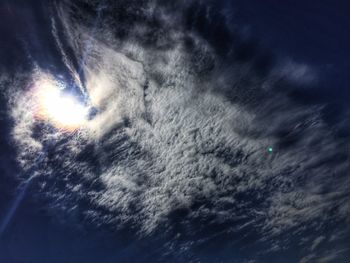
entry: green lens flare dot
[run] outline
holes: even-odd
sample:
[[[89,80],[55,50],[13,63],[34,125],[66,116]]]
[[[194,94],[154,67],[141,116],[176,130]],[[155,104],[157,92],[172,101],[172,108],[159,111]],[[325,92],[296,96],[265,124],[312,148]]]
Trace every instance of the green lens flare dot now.
[[[272,147],[268,147],[267,149],[268,153],[272,153],[273,152],[273,148]]]

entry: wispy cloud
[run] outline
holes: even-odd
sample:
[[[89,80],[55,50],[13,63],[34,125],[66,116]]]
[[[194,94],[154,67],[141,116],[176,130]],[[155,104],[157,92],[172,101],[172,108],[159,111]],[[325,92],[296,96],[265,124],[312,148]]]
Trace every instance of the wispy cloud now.
[[[29,93],[7,94],[13,102],[11,113],[15,122],[13,133],[19,152],[18,160],[25,168],[31,166],[33,157],[44,148],[48,148],[48,155],[39,167],[41,191],[52,201],[52,211],[75,211],[72,216],[83,217],[88,222],[102,226],[109,225],[115,230],[129,226],[141,236],[150,235],[162,229],[168,234],[180,235],[208,240],[219,233],[242,233],[242,240],[254,231],[258,236],[257,243],[267,242],[278,250],[285,248],[294,239],[309,231],[316,233],[330,223],[336,228],[336,221],[349,220],[348,197],[350,183],[347,174],[349,170],[347,140],[335,137],[320,115],[320,106],[301,105],[290,99],[282,86],[312,81],[315,77],[306,65],[287,64],[284,68],[263,70],[257,66],[258,57],[255,51],[243,58],[238,55],[246,45],[235,46],[231,32],[222,24],[226,31],[216,31],[215,21],[222,21],[211,10],[200,4],[197,12],[187,3],[180,2],[175,15],[167,4],[160,6],[153,2],[137,7],[133,0],[126,6],[125,1],[119,1],[111,10],[91,41],[89,56],[85,60],[86,85],[91,101],[98,110],[97,114],[81,132],[70,136],[48,129],[38,129],[38,123],[30,114],[32,106]],[[60,16],[73,49],[79,54],[87,36],[85,28],[89,22],[76,13],[74,18],[70,16],[75,4],[66,4],[60,10]],[[303,258],[300,262],[307,262],[320,256],[316,253],[324,242],[332,242],[329,236],[318,236],[305,242],[313,254]],[[212,37],[224,37],[231,46],[227,49],[212,41]],[[337,250],[319,259],[325,263],[335,258],[344,250]],[[121,10],[135,19],[129,23],[122,20]],[[223,225],[228,226],[214,234],[207,229]],[[198,243],[194,241],[183,248],[189,250]],[[210,32],[202,32],[200,23],[204,23]],[[275,247],[273,241],[277,237],[281,243]],[[184,231],[186,227],[191,228],[189,234]],[[268,147],[274,148],[272,153],[267,151]],[[94,2],[87,6],[93,10]],[[234,235],[228,235],[234,241]]]

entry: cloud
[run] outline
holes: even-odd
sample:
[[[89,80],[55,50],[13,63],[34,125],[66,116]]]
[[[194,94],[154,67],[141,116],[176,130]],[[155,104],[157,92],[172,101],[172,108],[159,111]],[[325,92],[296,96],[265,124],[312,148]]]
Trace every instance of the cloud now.
[[[32,100],[27,90],[7,94],[11,102],[11,115],[14,121],[13,137],[19,150],[18,160],[25,172],[30,168],[38,153],[45,151],[45,157],[38,167],[37,187],[50,203],[50,209],[72,223],[83,218],[87,224],[110,228],[114,231],[130,228],[141,237],[154,235],[160,231],[171,238],[171,244],[164,245],[174,254],[188,252],[219,237],[228,238],[227,246],[235,242],[243,249],[253,235],[257,241],[253,245],[269,244],[266,250],[281,250],[309,231],[315,234],[330,224],[336,229],[338,221],[349,221],[348,200],[349,183],[348,144],[346,139],[336,138],[320,115],[321,106],[301,105],[288,96],[288,92],[299,82],[311,80],[308,66],[289,64],[278,70],[269,64],[250,43],[240,41],[239,36],[228,28],[223,17],[212,7],[194,2],[179,2],[173,12],[171,4],[160,1],[118,1],[102,12],[102,19],[97,27],[92,29],[97,6],[95,1],[66,1],[56,7],[69,44],[77,57],[81,56],[88,40],[90,46],[83,65],[87,91],[98,112],[85,129],[70,135],[51,129],[49,125],[37,122],[31,114]],[[319,244],[332,241],[324,236],[305,241],[314,253],[318,252]],[[35,86],[35,76],[43,74],[42,68],[31,72],[31,83]],[[273,154],[267,152],[267,147],[273,147]],[[69,55],[65,54],[64,60],[68,63]]]
[[[311,251],[315,250],[322,242],[326,239],[325,236],[320,236],[314,240],[312,244]]]
[[[347,250],[338,250],[334,249],[336,250],[330,250],[322,252],[321,255],[311,254],[302,258],[300,261],[300,263],[313,262],[320,262],[322,263],[335,262],[335,260],[340,260],[338,259],[342,257],[340,256]]]

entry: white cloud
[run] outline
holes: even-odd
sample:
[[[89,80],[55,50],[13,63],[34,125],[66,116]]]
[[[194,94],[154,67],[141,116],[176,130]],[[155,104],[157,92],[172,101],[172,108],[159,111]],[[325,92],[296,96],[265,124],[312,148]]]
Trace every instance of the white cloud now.
[[[131,224],[140,234],[151,234],[160,228],[171,224],[168,220],[173,212],[182,209],[188,212],[186,220],[197,218],[215,218],[216,222],[206,221],[208,225],[218,222],[241,222],[232,224],[233,231],[246,229],[247,224],[261,235],[261,240],[271,240],[283,234],[303,232],[306,224],[318,229],[333,220],[349,218],[348,200],[347,195],[350,183],[346,176],[349,166],[345,160],[335,158],[343,154],[347,160],[348,142],[335,137],[319,116],[319,108],[298,105],[281,92],[272,93],[270,87],[278,79],[276,71],[260,79],[253,70],[249,62],[235,65],[223,69],[218,66],[213,49],[206,41],[193,34],[198,54],[199,67],[208,62],[202,58],[214,57],[215,69],[208,76],[198,75],[194,70],[193,59],[180,40],[188,35],[175,27],[165,37],[175,41],[171,48],[154,50],[142,44],[133,36],[123,41],[113,38],[113,33],[106,28],[98,29],[94,38],[83,33],[86,29],[65,20],[70,18],[62,16],[72,46],[78,54],[87,37],[91,40],[89,54],[85,62],[86,86],[92,102],[99,112],[81,132],[70,135],[47,129],[34,134],[37,123],[31,114],[31,105],[30,93],[24,92],[9,95],[14,102],[11,106],[11,113],[15,123],[13,134],[20,152],[18,159],[26,170],[32,165],[33,157],[48,146],[50,154],[38,168],[41,173],[42,189],[52,201],[52,208],[63,210],[76,209],[77,203],[82,200],[92,205],[79,212],[96,225],[109,225],[117,229]],[[282,72],[294,80],[310,75],[307,66],[296,67],[293,63],[291,75],[290,65],[286,66],[288,72]],[[326,239],[322,236],[308,242],[312,251],[317,251],[320,243]],[[236,92],[237,101],[225,95],[227,90]],[[274,147],[273,155],[266,152],[269,145]],[[143,28],[136,27],[137,34],[144,34]],[[97,39],[107,39],[106,44]]]

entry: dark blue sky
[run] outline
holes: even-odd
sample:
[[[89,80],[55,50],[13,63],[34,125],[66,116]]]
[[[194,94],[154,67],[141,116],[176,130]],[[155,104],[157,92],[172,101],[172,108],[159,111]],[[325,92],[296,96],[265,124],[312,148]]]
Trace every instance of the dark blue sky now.
[[[264,1],[252,0],[248,1],[240,0],[227,1],[233,6],[234,19],[242,26],[248,26],[252,36],[258,39],[263,45],[272,50],[274,54],[280,57],[285,57],[294,60],[299,63],[306,63],[316,70],[319,78],[316,91],[312,91],[314,96],[321,97],[326,100],[332,99],[341,101],[347,105],[350,98],[350,92],[349,88],[350,78],[349,72],[350,68],[350,57],[349,53],[350,39],[350,20],[349,16],[350,4],[348,1],[332,1],[328,0],[312,1],[305,1],[287,0],[282,2],[277,0],[268,0]]]
[[[334,105],[342,104],[345,109],[349,106],[350,92],[350,51],[350,4],[346,1],[321,1],[264,0],[232,0],[230,4],[234,16],[235,26],[241,27],[248,26],[251,36],[255,38],[267,49],[278,58],[288,58],[300,63],[306,63],[316,70],[319,80],[315,88],[305,91],[305,96],[320,101],[325,101]],[[104,237],[94,231],[84,234],[73,231],[57,223],[44,211],[38,208],[36,202],[28,201],[26,197],[24,202],[20,205],[8,227],[0,238],[0,262],[8,263],[83,262],[98,262],[102,263],[125,262],[126,258],[134,260],[144,252],[142,244],[130,246],[121,244],[119,238]],[[1,135],[0,148],[1,146],[0,187],[1,192],[0,201],[0,218],[3,218],[11,203],[15,185],[11,180],[11,173],[17,172],[16,169],[9,168],[10,157],[5,135]],[[9,27],[1,25],[0,29],[8,34]],[[10,48],[12,40],[6,46],[6,40],[3,40],[3,47]],[[6,7],[0,4],[3,14]],[[330,107],[333,111],[338,112],[338,108]]]

